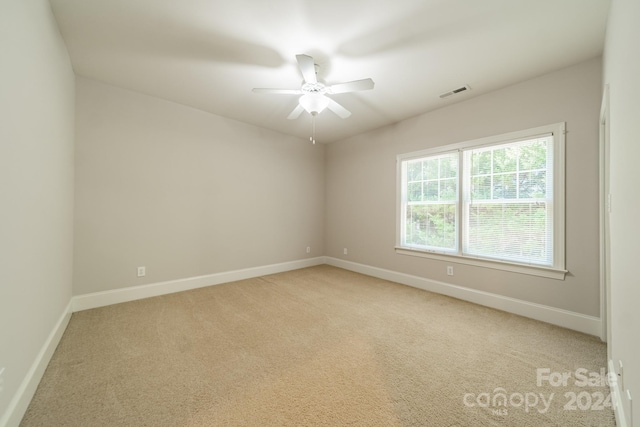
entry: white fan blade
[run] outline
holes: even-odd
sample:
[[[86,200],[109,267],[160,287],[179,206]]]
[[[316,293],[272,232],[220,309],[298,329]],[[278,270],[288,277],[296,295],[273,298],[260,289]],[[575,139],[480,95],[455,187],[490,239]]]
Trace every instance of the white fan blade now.
[[[291,94],[295,95],[302,94],[302,91],[297,89],[286,89],[264,88],[255,88],[251,90],[255,93],[259,93],[280,94]]]
[[[349,117],[352,114],[348,110],[338,103],[332,99],[327,97],[329,100],[328,108],[335,113],[335,114],[344,119]]]
[[[304,110],[304,109],[299,103],[296,107],[290,114],[287,118],[287,119],[292,120],[297,119]]]
[[[327,87],[327,92],[333,94],[365,90],[369,90],[374,88],[374,83],[372,79],[368,78],[369,79],[365,79],[342,83],[337,84]]]
[[[306,83],[314,84],[317,83],[317,80],[314,61],[312,57],[304,54],[300,54],[296,56],[300,70]]]

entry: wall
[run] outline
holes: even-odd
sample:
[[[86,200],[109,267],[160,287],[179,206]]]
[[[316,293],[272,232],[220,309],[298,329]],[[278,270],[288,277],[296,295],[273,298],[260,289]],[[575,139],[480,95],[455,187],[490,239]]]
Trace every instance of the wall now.
[[[68,55],[47,0],[22,1],[12,0],[0,2],[0,325],[0,369],[6,368],[0,380],[0,425],[10,422],[16,424],[21,417],[43,371],[32,369],[42,357],[41,350],[58,324],[68,317],[67,309],[71,296],[72,276],[73,211],[74,76]]]
[[[610,189],[612,197],[612,207],[610,215],[610,230],[611,260],[610,268],[611,298],[612,357],[615,368],[621,360],[624,367],[624,390],[620,387],[626,422],[630,426],[630,414],[634,413],[634,426],[640,426],[640,343],[637,338],[640,327],[640,313],[638,306],[640,299],[640,280],[638,274],[638,243],[640,236],[638,225],[638,213],[640,209],[640,194],[637,175],[640,155],[640,89],[640,54],[635,41],[640,39],[640,27],[637,22],[640,12],[640,3],[636,0],[613,0],[608,23],[605,52],[605,71],[604,82],[610,86]],[[626,389],[631,391],[634,402],[632,411],[626,395]]]
[[[423,115],[327,146],[326,158],[327,184],[326,255],[331,257],[491,293],[595,317],[599,315],[598,177],[598,122],[601,92],[601,58],[595,59],[487,94],[475,97]],[[446,262],[397,254],[394,250],[396,238],[396,155],[403,153],[561,122],[565,120],[568,133],[566,139],[566,265],[569,273],[563,281],[454,263],[455,276],[446,276]],[[343,248],[348,248],[348,255],[343,255]]]
[[[186,107],[79,77],[77,83],[75,250],[74,291],[76,295],[198,276],[315,257],[323,254],[324,147]],[[136,277],[137,266],[146,266],[146,277]],[[307,246],[311,246],[311,254],[306,253]]]

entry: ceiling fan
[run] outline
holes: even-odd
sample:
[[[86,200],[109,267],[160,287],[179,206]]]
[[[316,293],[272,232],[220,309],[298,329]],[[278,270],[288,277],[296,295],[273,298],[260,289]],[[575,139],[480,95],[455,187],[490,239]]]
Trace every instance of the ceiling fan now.
[[[298,118],[303,111],[306,111],[314,117],[327,108],[343,119],[350,116],[351,112],[335,101],[326,95],[328,95],[373,89],[375,83],[370,78],[331,85],[326,85],[317,79],[317,67],[312,57],[304,54],[298,54],[296,58],[304,80],[300,89],[284,89],[262,88],[254,88],[252,92],[261,93],[295,95],[300,95],[299,102],[295,109],[291,112],[287,118],[291,120]]]

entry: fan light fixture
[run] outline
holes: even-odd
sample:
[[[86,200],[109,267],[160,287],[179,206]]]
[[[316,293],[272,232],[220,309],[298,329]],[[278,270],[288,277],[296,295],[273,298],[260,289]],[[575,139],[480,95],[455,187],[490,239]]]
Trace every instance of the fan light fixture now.
[[[374,89],[374,82],[370,78],[335,84],[327,87],[323,82],[318,81],[317,77],[318,67],[311,56],[300,54],[295,56],[304,80],[300,89],[284,89],[262,88],[254,88],[252,92],[281,94],[302,95],[299,99],[298,104],[286,119],[292,120],[297,119],[303,111],[307,111],[312,117],[312,134],[309,140],[315,144],[315,117],[320,113],[327,108],[340,117],[344,119],[352,115],[347,109],[326,95],[330,95],[342,93]]]
[[[299,103],[308,113],[313,115],[318,114],[328,107],[329,103],[329,99],[323,95],[319,94],[305,94],[299,98]]]

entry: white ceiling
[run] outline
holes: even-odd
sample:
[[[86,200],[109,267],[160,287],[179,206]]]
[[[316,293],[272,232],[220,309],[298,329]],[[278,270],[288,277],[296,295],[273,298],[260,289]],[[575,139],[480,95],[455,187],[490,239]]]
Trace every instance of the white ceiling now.
[[[252,93],[252,87],[299,88],[302,80],[295,57],[299,53],[311,54],[319,66],[318,77],[330,84],[371,77],[375,82],[374,90],[333,95],[334,99],[352,112],[352,117],[341,119],[328,110],[318,115],[316,139],[320,142],[332,142],[410,117],[601,55],[610,0],[179,0],[51,0],[52,8],[69,51],[76,74],[287,134],[309,138],[312,118],[306,113],[293,121],[286,118],[296,105],[297,96]],[[442,100],[438,95],[467,83],[472,91]]]

